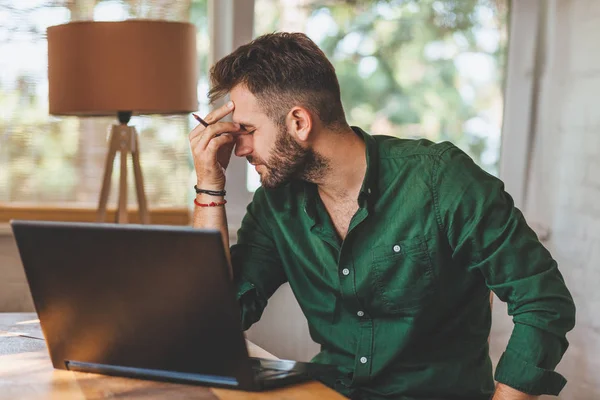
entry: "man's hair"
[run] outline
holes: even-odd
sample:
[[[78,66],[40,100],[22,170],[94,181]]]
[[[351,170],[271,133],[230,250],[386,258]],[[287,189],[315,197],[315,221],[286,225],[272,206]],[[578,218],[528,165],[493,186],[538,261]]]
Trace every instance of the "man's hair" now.
[[[225,95],[238,85],[243,84],[257,99],[267,116],[281,127],[285,126],[285,117],[294,106],[301,106],[316,114],[325,126],[333,129],[345,126],[346,122],[341,101],[339,84],[333,66],[319,47],[303,33],[271,33],[259,37],[218,61],[211,69],[210,74],[212,87],[208,94],[211,102]]]

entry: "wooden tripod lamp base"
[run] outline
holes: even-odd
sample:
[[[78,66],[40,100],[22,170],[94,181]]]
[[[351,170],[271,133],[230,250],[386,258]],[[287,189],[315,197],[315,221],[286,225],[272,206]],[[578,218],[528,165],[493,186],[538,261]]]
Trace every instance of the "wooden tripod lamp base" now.
[[[97,214],[97,222],[105,222],[107,205],[111,184],[114,161],[117,153],[120,152],[120,173],[118,203],[118,207],[116,217],[116,222],[121,223],[128,223],[127,200],[127,168],[128,154],[131,154],[139,211],[140,223],[149,225],[150,221],[144,189],[142,172],[140,164],[140,157],[138,135],[134,127],[125,123],[112,125],[109,141],[109,148],[107,154],[104,173]]]

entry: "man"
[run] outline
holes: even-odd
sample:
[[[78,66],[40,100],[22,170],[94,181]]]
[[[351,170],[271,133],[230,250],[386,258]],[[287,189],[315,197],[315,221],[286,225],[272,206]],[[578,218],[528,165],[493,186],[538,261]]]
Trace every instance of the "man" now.
[[[479,169],[468,156],[451,144],[370,135],[347,124],[340,100],[340,89],[333,67],[319,48],[302,33],[277,33],[260,37],[217,62],[211,71],[211,101],[228,93],[232,100],[206,117],[209,127],[199,126],[189,134],[197,176],[194,227],[219,228],[228,247],[224,172],[235,145],[235,155],[247,158],[260,175],[262,186],[256,191],[230,253],[233,279],[237,285],[244,328],[259,320],[270,296],[285,282],[289,283],[308,321],[312,338],[323,347],[313,361],[338,365],[340,374],[323,380],[337,391],[352,398],[435,399],[532,399],[541,393],[558,394],[567,381],[553,370],[568,346],[565,334],[574,327],[574,304],[555,263],[503,189],[502,182]],[[507,304],[515,324],[510,342],[497,367],[495,388],[487,341],[491,326],[490,288]],[[234,122],[220,121],[229,114]]]

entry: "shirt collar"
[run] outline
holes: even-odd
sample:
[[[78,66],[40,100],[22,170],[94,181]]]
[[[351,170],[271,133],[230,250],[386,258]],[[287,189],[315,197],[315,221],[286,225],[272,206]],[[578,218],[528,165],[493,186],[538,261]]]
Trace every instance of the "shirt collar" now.
[[[358,136],[362,138],[365,143],[366,151],[366,162],[367,166],[365,176],[359,194],[358,201],[360,207],[365,207],[373,205],[378,191],[377,183],[378,181],[378,151],[377,144],[374,138],[360,128],[353,126],[352,129]]]

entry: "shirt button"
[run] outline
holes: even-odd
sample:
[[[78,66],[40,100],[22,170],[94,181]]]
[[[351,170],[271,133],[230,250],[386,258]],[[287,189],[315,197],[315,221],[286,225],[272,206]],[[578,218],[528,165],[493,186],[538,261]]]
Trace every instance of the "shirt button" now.
[[[364,316],[364,312],[362,311],[358,311],[357,314],[359,317],[363,317]]]
[[[349,269],[345,268],[342,270],[342,274],[346,276],[349,275],[350,272]]]
[[[362,357],[361,356],[360,361],[362,364],[366,364],[368,360],[367,359],[366,357]]]
[[[401,250],[401,246],[399,245],[395,245],[393,246],[393,250],[395,253],[399,253]]]

